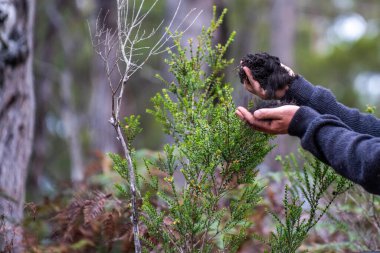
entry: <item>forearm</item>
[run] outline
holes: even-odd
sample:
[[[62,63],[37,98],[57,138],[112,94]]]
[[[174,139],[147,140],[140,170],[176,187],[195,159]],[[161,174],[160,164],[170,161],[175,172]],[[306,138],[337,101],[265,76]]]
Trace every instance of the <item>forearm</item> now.
[[[327,89],[313,85],[306,80],[300,75],[291,85],[286,95],[283,99],[293,101],[302,106],[307,106],[312,108],[321,114],[328,114],[337,116],[339,119],[356,132],[370,135],[380,137],[380,120],[371,115],[362,113],[359,110],[350,108],[338,102],[332,93]]]
[[[312,109],[305,107],[301,107],[294,117],[289,127],[289,134],[300,137],[302,146],[318,158],[332,167],[341,175],[364,187],[368,191],[375,194],[380,194],[380,138],[364,134],[357,133],[333,115],[322,115]]]

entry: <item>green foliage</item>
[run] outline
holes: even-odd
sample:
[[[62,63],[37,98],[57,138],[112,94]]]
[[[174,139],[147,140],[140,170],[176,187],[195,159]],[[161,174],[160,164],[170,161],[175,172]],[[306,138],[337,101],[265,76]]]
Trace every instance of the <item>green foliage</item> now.
[[[376,106],[371,105],[367,105],[366,110],[364,110],[368,113],[373,114],[376,112]]]
[[[140,127],[140,116],[130,115],[132,116],[126,117],[124,118],[125,124],[121,126],[123,128],[126,139],[129,146],[129,149],[132,149],[131,146],[136,137],[142,130]]]
[[[361,187],[355,185],[341,197],[341,201],[338,200],[338,204],[334,206],[333,210],[329,210],[327,214],[328,218],[325,222],[321,222],[320,227],[316,228],[320,233],[324,233],[328,232],[331,243],[320,245],[322,244],[313,244],[312,252],[320,253],[325,252],[374,252],[380,249],[380,221],[380,197],[367,192]],[[340,242],[335,238],[345,238],[344,242]]]
[[[188,48],[182,46],[180,33],[175,40],[175,51],[169,51],[169,59],[165,61],[169,66],[169,71],[174,77],[174,81],[168,82],[163,77],[157,76],[167,87],[152,98],[154,108],[148,111],[162,124],[164,132],[173,137],[175,143],[165,145],[163,154],[153,161],[145,161],[148,177],[138,176],[144,182],[145,192],[141,207],[141,222],[148,230],[142,237],[146,252],[154,251],[165,252],[236,252],[246,239],[250,224],[248,217],[260,200],[262,188],[256,181],[257,171],[256,167],[270,150],[269,136],[253,130],[235,116],[235,105],[232,99],[232,89],[230,84],[224,81],[224,71],[233,61],[224,57],[236,34],[232,33],[224,45],[213,43],[214,33],[221,24],[226,11],[217,19],[214,11],[214,17],[209,28],[204,28],[196,43],[190,39]],[[278,214],[272,213],[277,228],[267,240],[255,236],[268,244],[272,252],[295,252],[301,245],[310,231],[320,220],[337,196],[347,190],[351,185],[323,163],[302,153],[304,161],[302,170],[293,154],[281,161],[292,185],[285,186],[284,207],[284,221]],[[125,119],[124,132],[132,158],[134,153],[131,143],[140,131],[138,117],[132,116]],[[129,183],[127,162],[117,155],[110,155],[114,163],[114,169]],[[128,191],[122,185],[117,185],[119,192],[128,198]]]
[[[203,29],[195,44],[192,40],[188,49],[181,45],[180,36],[175,40],[176,51],[169,51],[170,59],[166,61],[175,79],[172,83],[160,78],[168,87],[153,98],[154,110],[149,110],[161,123],[166,133],[174,137],[175,143],[164,147],[164,155],[153,162],[147,162],[148,170],[153,182],[149,184],[150,190],[144,198],[142,209],[144,213],[142,219],[149,231],[144,239],[147,250],[154,250],[168,252],[213,252],[222,251],[235,252],[246,237],[246,230],[249,226],[248,215],[260,199],[261,188],[255,180],[257,172],[256,167],[270,150],[269,136],[254,131],[241,122],[235,115],[235,105],[231,97],[232,89],[229,83],[224,82],[224,71],[233,61],[225,58],[225,54],[234,37],[234,32],[229,38],[225,45],[213,43],[214,33],[221,24],[226,11],[218,18],[214,17],[209,28]]]
[[[113,162],[113,169],[124,179],[128,182],[129,182],[129,178],[128,171],[127,161],[117,154],[110,153],[108,154]]]
[[[271,252],[279,252],[290,253],[295,252],[306,238],[311,229],[316,225],[327,211],[337,196],[348,190],[353,185],[348,180],[338,175],[328,166],[315,158],[308,155],[303,151],[299,151],[304,161],[301,169],[296,157],[292,154],[284,158],[286,159],[278,158],[282,165],[290,181],[290,185],[286,185],[285,190],[285,195],[283,200],[284,208],[284,222],[278,215],[273,214],[276,225],[276,233],[272,233],[271,237],[266,242],[271,248]]]
[[[127,147],[130,154],[135,172],[135,176],[138,174],[136,170],[137,166],[136,165],[136,160],[135,151],[132,144],[136,137],[142,130],[140,126],[139,116],[132,115],[124,118],[124,124],[121,124],[121,127],[123,130],[126,141]],[[111,159],[113,163],[113,168],[126,182],[128,187],[130,183],[129,172],[129,168],[126,159],[122,158],[119,154],[110,153],[108,154]],[[129,199],[130,195],[128,190],[123,186],[117,183],[115,186],[121,195]]]

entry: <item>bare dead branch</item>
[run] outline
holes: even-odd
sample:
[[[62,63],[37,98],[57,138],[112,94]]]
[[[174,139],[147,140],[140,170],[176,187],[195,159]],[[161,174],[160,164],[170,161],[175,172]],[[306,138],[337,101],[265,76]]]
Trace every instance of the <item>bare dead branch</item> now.
[[[146,63],[150,57],[164,52],[173,47],[172,45],[167,45],[169,41],[190,28],[201,13],[201,10],[195,16],[189,26],[182,31],[181,30],[184,23],[193,13],[196,9],[192,9],[181,21],[178,26],[173,29],[179,10],[181,4],[181,0],[179,2],[173,17],[162,35],[150,46],[143,45],[146,41],[154,40],[154,36],[159,32],[164,22],[162,21],[148,33],[141,28],[144,22],[158,2],[158,0],[154,1],[146,12],[143,8],[145,0],[141,0],[138,5],[135,0],[116,0],[117,6],[117,29],[106,28],[106,22],[109,12],[105,14],[103,20],[100,21],[100,13],[97,18],[95,26],[95,34],[91,37],[92,45],[96,53],[103,61],[108,84],[112,92],[112,115],[109,121],[115,128],[117,138],[121,143],[123,148],[125,159],[127,160],[129,177],[129,188],[131,192],[132,218],[135,248],[135,252],[141,252],[141,244],[139,238],[139,225],[138,212],[136,204],[140,194],[136,186],[136,177],[128,144],[122,132],[120,122],[120,112],[123,99],[125,100],[124,91],[130,77]],[[119,75],[119,81],[115,83],[113,77],[115,74]]]

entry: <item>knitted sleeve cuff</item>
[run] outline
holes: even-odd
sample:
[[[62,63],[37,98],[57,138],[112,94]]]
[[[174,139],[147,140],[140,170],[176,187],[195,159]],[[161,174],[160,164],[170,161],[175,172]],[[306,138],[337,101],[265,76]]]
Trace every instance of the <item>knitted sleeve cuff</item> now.
[[[307,129],[312,121],[319,116],[320,116],[320,114],[314,110],[310,108],[305,106],[301,106],[297,111],[293,117],[289,125],[288,131],[289,135],[296,136],[300,138],[302,138],[305,133],[306,133]]]
[[[286,95],[281,99],[284,101],[292,101],[296,102],[297,105],[308,105],[308,103],[311,97],[315,90],[316,89],[314,85],[313,85],[301,76],[297,75],[296,79],[293,81],[289,87],[289,89],[286,93]]]

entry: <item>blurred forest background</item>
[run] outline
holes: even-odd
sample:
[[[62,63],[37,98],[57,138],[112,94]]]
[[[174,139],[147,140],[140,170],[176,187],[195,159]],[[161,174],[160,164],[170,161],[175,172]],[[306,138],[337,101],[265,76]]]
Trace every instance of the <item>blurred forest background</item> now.
[[[116,27],[115,0],[37,0],[34,45],[34,90],[36,98],[36,117],[33,149],[28,171],[26,202],[39,202],[45,197],[53,198],[65,191],[71,191],[71,182],[95,180],[105,180],[104,185],[113,186],[108,179],[95,177],[111,170],[111,163],[106,152],[120,152],[120,145],[108,120],[111,112],[111,97],[102,62],[92,48],[91,35],[94,31],[96,19],[104,20],[109,27]],[[212,6],[216,5],[219,11],[227,7],[229,11],[217,39],[224,42],[232,31],[238,32],[229,54],[235,60],[234,67],[245,54],[265,51],[278,56],[287,65],[313,83],[327,87],[333,91],[340,102],[364,110],[368,104],[380,107],[380,0],[324,0],[320,1],[306,0],[182,0],[180,17],[193,8],[204,11],[186,34],[186,38],[198,35],[203,25],[208,25],[212,15]],[[127,103],[123,108],[123,115],[135,114],[141,116],[143,132],[137,138],[135,147],[146,155],[162,149],[164,143],[171,141],[163,134],[160,125],[145,111],[152,106],[150,99],[158,91],[162,89],[162,84],[154,75],[168,76],[164,62],[165,54],[151,58],[141,71],[136,73],[126,89]],[[278,171],[280,167],[274,158],[277,154],[287,154],[298,147],[298,141],[284,135],[275,140],[278,145],[262,165],[263,171]],[[160,23],[162,19],[170,20],[177,7],[178,0],[162,0],[157,4],[145,23],[148,28]],[[252,96],[245,91],[239,81],[235,67],[231,68],[226,75],[235,88],[234,97],[237,105],[246,105]],[[147,9],[154,0],[145,0]]]
[[[69,182],[72,170],[82,170],[87,174],[96,169],[103,170],[110,166],[104,153],[119,151],[120,146],[115,137],[112,127],[108,122],[110,116],[111,96],[105,80],[102,61],[95,55],[92,47],[90,31],[94,32],[94,21],[110,10],[106,21],[109,26],[115,26],[115,1],[101,0],[39,0],[36,5],[35,50],[34,68],[35,72],[36,124],[32,158],[30,163],[27,185],[27,200],[37,200],[46,195],[56,194],[56,190],[64,182]],[[326,0],[322,1],[302,0],[237,0],[233,1],[213,0],[183,0],[180,11],[186,13],[193,8],[204,11],[186,34],[187,37],[196,36],[203,25],[207,25],[211,19],[213,4],[220,10],[227,7],[229,11],[219,36],[222,42],[231,31],[237,31],[237,36],[229,53],[237,67],[239,59],[248,53],[266,51],[278,56],[285,63],[314,84],[329,87],[343,104],[363,110],[367,104],[380,105],[380,2],[376,0]],[[128,100],[123,113],[141,115],[143,132],[136,140],[136,149],[159,150],[167,140],[153,118],[144,111],[151,107],[150,98],[163,87],[154,74],[168,75],[163,63],[164,55],[152,58],[133,78],[126,91]],[[162,19],[170,20],[177,7],[178,0],[167,0],[158,2],[145,25],[160,23]],[[233,68],[226,74],[235,87],[235,96],[237,105],[246,105],[250,95],[243,90],[236,73]],[[286,154],[299,144],[281,145],[273,150],[271,158],[267,159],[268,168],[276,169],[276,164],[272,158],[279,153]],[[287,137],[281,137],[280,142],[295,141]],[[146,6],[153,1],[148,0]]]

